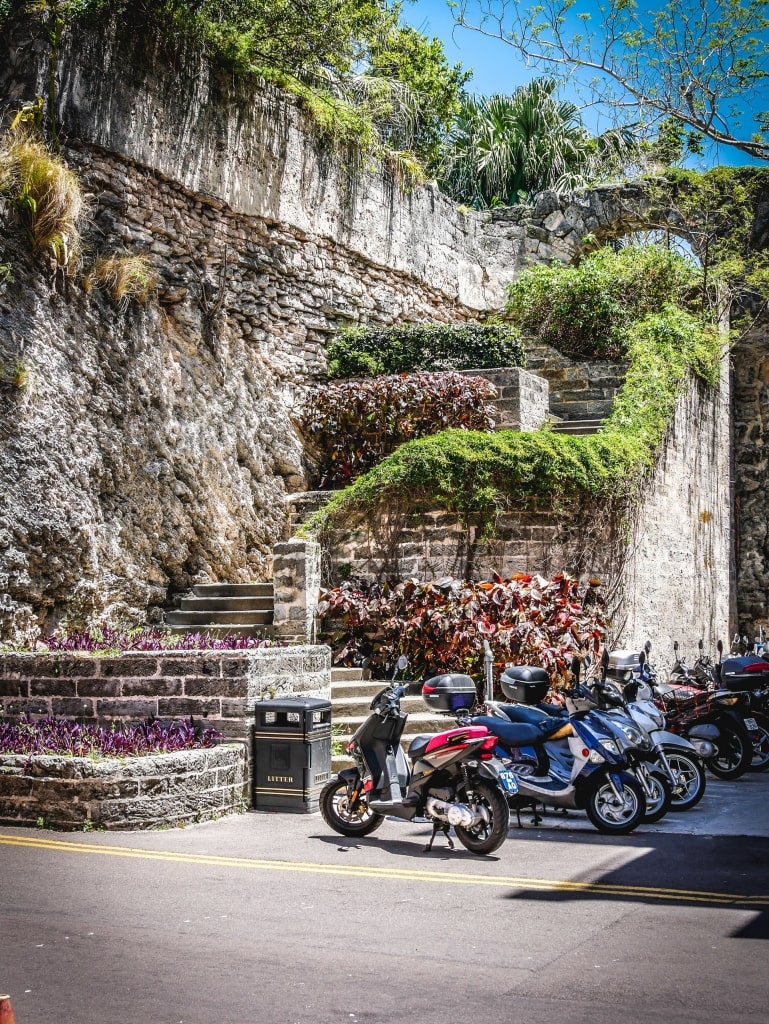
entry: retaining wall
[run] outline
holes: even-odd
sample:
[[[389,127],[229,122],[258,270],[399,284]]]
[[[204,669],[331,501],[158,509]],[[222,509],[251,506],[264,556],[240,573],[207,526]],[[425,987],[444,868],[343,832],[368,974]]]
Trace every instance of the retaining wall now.
[[[142,829],[207,820],[243,809],[248,790],[246,752],[242,744],[228,744],[215,747],[116,759],[94,760],[87,757],[0,755],[0,825],[41,825],[63,829],[90,828],[119,829]]]
[[[250,795],[252,774],[254,705],[259,700],[292,695],[330,699],[330,649],[322,644],[237,651],[133,652],[125,655],[101,657],[73,654],[0,654],[0,717],[15,721],[23,715],[65,717],[102,725],[148,719],[193,718],[199,722],[220,731],[226,740],[239,742],[245,749],[247,791]]]

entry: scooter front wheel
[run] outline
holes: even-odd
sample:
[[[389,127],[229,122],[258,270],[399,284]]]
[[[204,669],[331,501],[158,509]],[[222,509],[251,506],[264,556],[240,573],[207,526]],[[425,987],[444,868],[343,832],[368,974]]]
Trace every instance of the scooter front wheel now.
[[[614,835],[623,835],[632,831],[643,819],[646,809],[645,795],[641,784],[635,779],[625,774],[621,774],[618,783],[619,797],[615,791],[607,775],[600,775],[589,789],[585,809],[589,819],[596,829],[603,834]]]
[[[645,824],[655,823],[663,818],[671,808],[672,796],[672,787],[668,779],[660,771],[647,771],[646,778],[650,793],[645,795],[645,810],[642,820]]]
[[[671,806],[671,811],[678,812],[689,810],[698,804],[704,795],[706,786],[706,776],[704,767],[700,759],[695,755],[672,746],[663,746],[667,762],[675,778]]]
[[[370,809],[366,795],[352,783],[348,783],[343,779],[337,778],[330,781],[321,792],[319,799],[319,808],[322,816],[327,825],[341,835],[352,837],[368,835],[379,827],[384,820],[384,816]]]
[[[478,855],[485,855],[494,852],[507,838],[509,826],[509,810],[507,802],[498,790],[482,782],[478,782],[473,786],[474,799],[470,805],[480,812],[481,820],[472,827],[455,826],[455,834],[464,847],[471,852]]]

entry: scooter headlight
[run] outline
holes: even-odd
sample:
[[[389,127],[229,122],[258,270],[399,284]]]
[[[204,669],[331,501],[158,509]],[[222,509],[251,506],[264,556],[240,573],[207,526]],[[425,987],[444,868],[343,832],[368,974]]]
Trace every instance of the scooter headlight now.
[[[636,747],[643,747],[649,744],[641,730],[634,726],[627,724],[622,724],[620,728],[630,745]]]
[[[617,744],[613,739],[603,738],[599,740],[601,745],[602,746],[613,755],[618,756],[620,752]]]

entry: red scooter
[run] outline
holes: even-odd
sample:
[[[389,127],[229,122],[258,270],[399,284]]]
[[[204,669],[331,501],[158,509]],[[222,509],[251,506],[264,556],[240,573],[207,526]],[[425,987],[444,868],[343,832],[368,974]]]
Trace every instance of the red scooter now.
[[[396,686],[393,682],[379,692],[370,705],[371,713],[346,746],[355,766],[341,772],[325,786],[318,801],[324,821],[335,831],[346,836],[365,836],[379,827],[387,815],[409,821],[418,816],[432,820],[433,833],[425,850],[430,850],[437,833],[442,831],[453,848],[448,829],[453,826],[457,838],[470,852],[480,855],[493,853],[506,839],[509,826],[508,796],[518,792],[515,774],[493,755],[497,740],[485,727],[465,725],[440,733],[414,736],[409,745],[407,760],[400,743],[408,715],[400,709],[400,700],[407,691],[407,684]],[[459,721],[466,717],[476,700],[476,686],[468,675],[448,674],[428,680],[423,687],[423,697],[437,710],[455,715]],[[396,672],[408,663],[401,657]]]

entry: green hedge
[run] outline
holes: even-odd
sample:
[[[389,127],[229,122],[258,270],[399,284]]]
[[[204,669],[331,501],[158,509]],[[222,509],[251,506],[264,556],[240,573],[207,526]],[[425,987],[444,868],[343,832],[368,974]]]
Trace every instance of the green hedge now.
[[[520,337],[508,324],[460,324],[426,323],[422,324],[403,324],[387,327],[358,326],[345,329],[328,345],[328,371],[331,378],[386,375],[422,371],[455,370],[525,365],[525,353]]]
[[[405,509],[423,506],[425,502],[461,514],[480,513],[490,518],[512,498],[565,497],[585,494],[623,499],[636,492],[639,478],[653,463],[674,412],[680,391],[692,373],[712,388],[717,386],[724,337],[700,318],[675,305],[661,304],[657,311],[623,326],[623,350],[630,362],[626,380],[600,433],[582,437],[554,433],[547,429],[531,432],[501,431],[495,434],[451,430],[405,444],[343,491],[305,524],[305,532],[312,533],[355,519],[395,501]],[[565,276],[572,268],[561,268]]]
[[[690,307],[692,298],[700,293],[701,275],[696,266],[677,253],[655,246],[630,246],[617,251],[607,247],[590,254],[577,264],[564,267],[561,263],[529,266],[508,287],[506,312],[517,329],[565,354],[579,358],[623,358],[627,355],[628,333],[639,320],[669,304]]]

